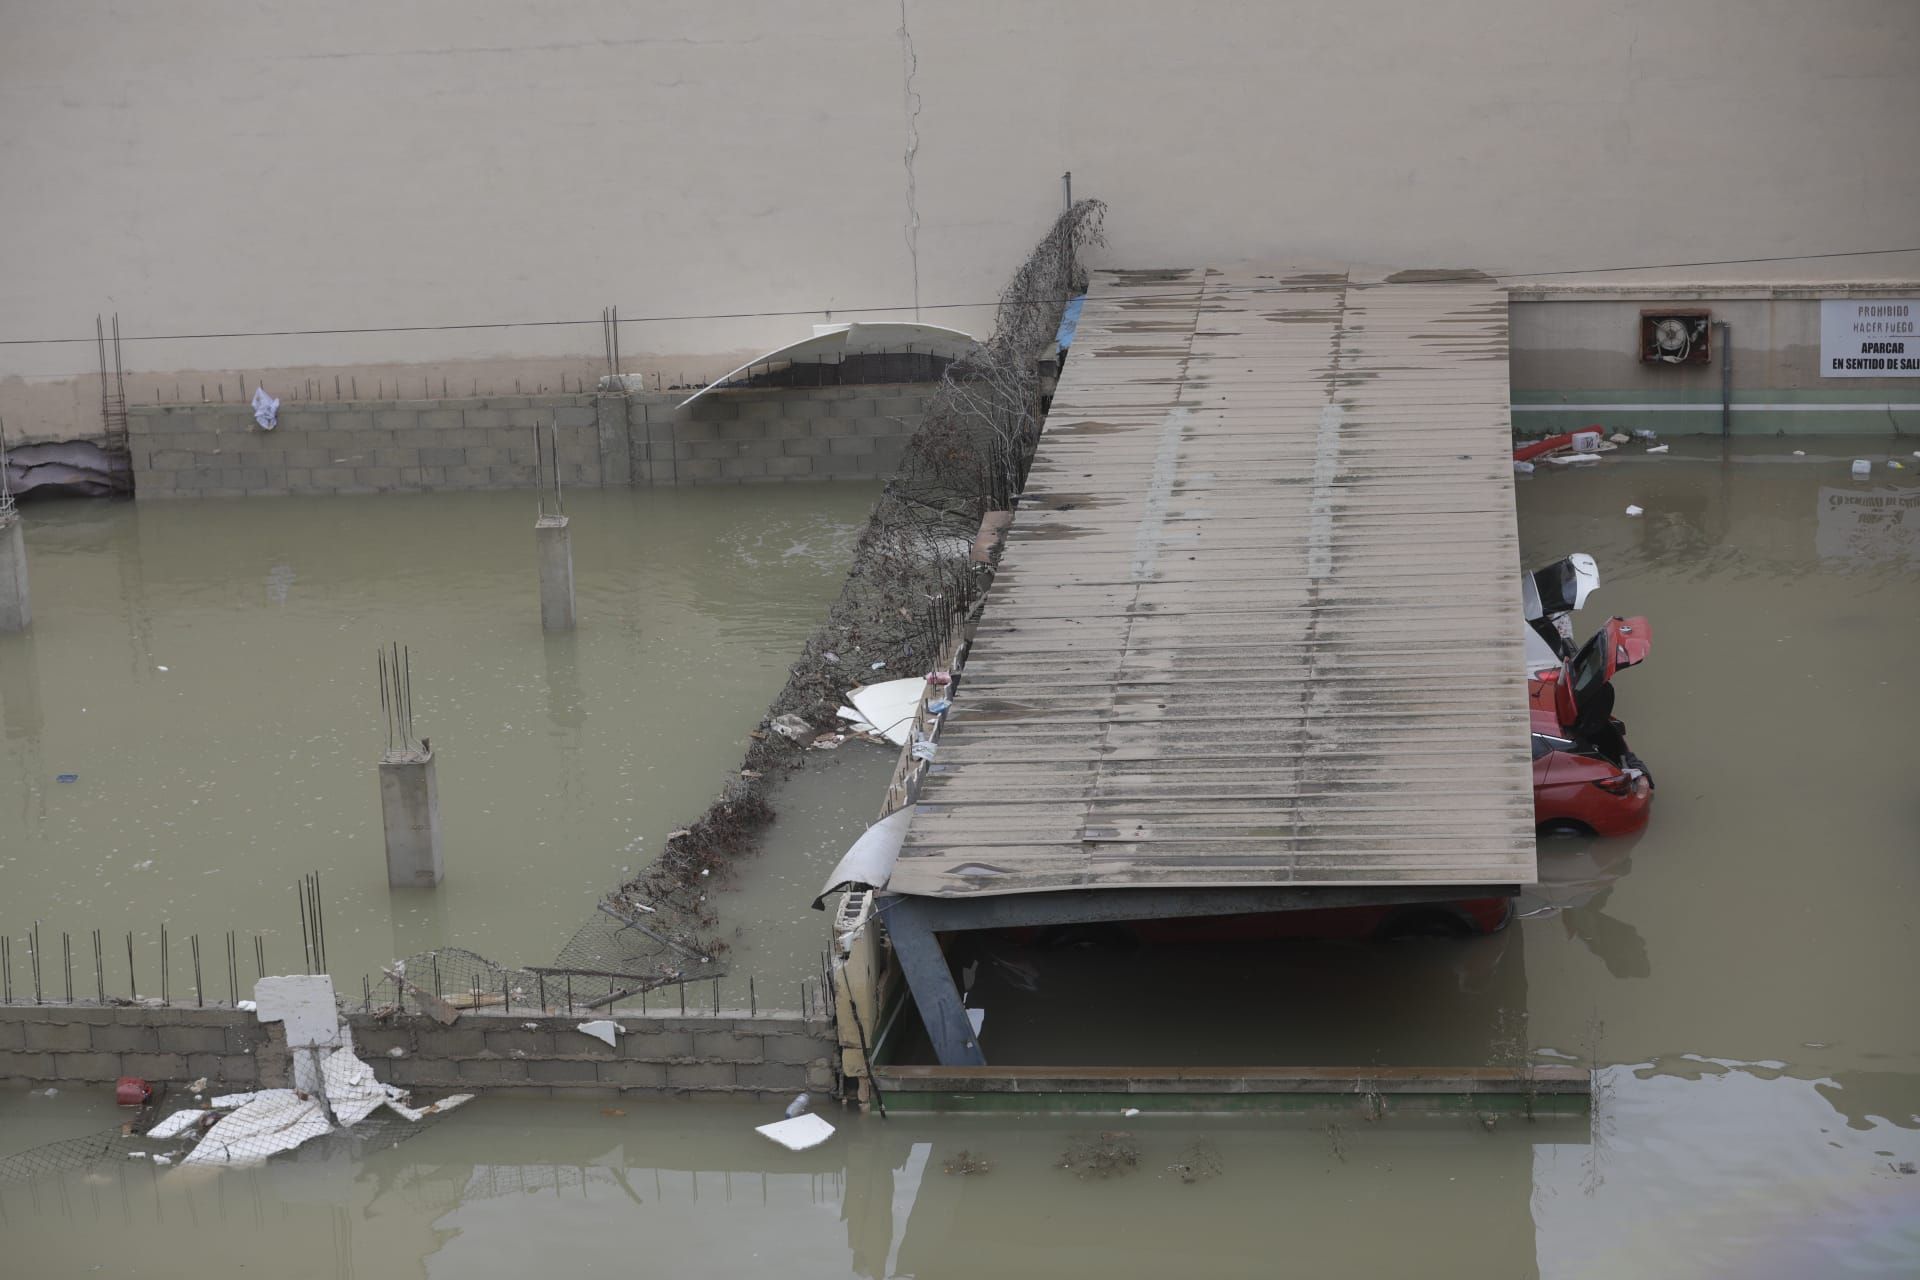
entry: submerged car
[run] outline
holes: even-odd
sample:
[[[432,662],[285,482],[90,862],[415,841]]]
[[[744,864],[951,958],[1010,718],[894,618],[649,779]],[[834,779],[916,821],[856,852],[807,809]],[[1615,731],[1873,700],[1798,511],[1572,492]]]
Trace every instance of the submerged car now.
[[[1652,637],[1647,619],[1613,617],[1556,670],[1546,671],[1529,679],[1529,690],[1536,828],[1546,834],[1626,835],[1642,829],[1648,819],[1654,783],[1650,771],[1627,745],[1624,724],[1612,715],[1615,697],[1612,680],[1617,672],[1646,659]]]

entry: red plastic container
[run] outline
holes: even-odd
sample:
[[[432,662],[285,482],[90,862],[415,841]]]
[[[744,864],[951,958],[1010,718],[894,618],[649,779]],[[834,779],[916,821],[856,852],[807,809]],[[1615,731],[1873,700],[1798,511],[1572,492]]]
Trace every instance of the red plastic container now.
[[[146,1080],[135,1077],[121,1077],[117,1079],[115,1092],[117,1104],[124,1107],[137,1107],[144,1106],[152,1100],[153,1090]]]

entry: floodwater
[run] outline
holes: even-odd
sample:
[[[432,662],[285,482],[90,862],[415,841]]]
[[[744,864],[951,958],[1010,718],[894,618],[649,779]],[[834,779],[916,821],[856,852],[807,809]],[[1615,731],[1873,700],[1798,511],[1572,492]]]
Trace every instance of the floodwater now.
[[[1604,584],[1578,619],[1587,632],[1612,612],[1652,619],[1652,657],[1620,677],[1617,712],[1660,783],[1650,828],[1636,839],[1543,843],[1542,881],[1505,934],[1458,943],[1296,945],[1243,953],[1225,978],[1210,954],[1028,954],[1000,946],[979,967],[985,1049],[1000,1061],[1248,1061],[1439,1064],[1576,1058],[1602,1064],[1592,1121],[1361,1116],[1356,1110],[1272,1119],[831,1116],[841,1131],[813,1152],[786,1154],[750,1133],[773,1115],[717,1103],[479,1103],[402,1146],[352,1162],[301,1161],[203,1181],[133,1163],[0,1190],[0,1232],[21,1275],[211,1275],[269,1266],[284,1276],[730,1275],[1111,1278],[1137,1276],[1785,1277],[1920,1274],[1920,1128],[1920,1029],[1912,986],[1916,795],[1901,733],[1920,711],[1912,661],[1920,588],[1920,458],[1825,440],[1742,442],[1728,461],[1707,441],[1518,481],[1523,555],[1532,564],[1582,549],[1599,559]],[[97,1129],[94,1102],[0,1095],[0,1152],[21,1146],[3,1135]],[[1083,1178],[1056,1165],[1102,1129],[1137,1158],[1119,1177]],[[991,1165],[985,1173],[946,1173],[962,1152]],[[1868,481],[1847,476],[1854,456],[1876,459]]]
[[[48,989],[64,993],[59,933],[72,933],[77,994],[95,994],[91,930],[102,930],[107,993],[128,995],[127,931],[141,995],[160,994],[159,926],[169,927],[171,996],[192,998],[191,935],[199,933],[208,998],[228,999],[225,931],[238,933],[242,986],[253,979],[252,934],[263,933],[269,970],[299,969],[303,953],[295,884],[307,871],[321,874],[328,966],[350,991],[393,958],[452,943],[508,964],[549,963],[605,890],[656,855],[665,834],[705,809],[840,583],[875,492],[867,485],[585,491],[570,495],[579,630],[550,639],[540,631],[530,496],[518,493],[30,505],[24,512],[35,611],[30,634],[0,637],[0,925],[13,936],[15,998],[22,998],[26,928],[40,921]],[[806,785],[775,829],[766,886],[750,865],[723,911],[739,963],[813,974],[826,928],[792,888],[824,871],[879,805],[892,754],[851,743],[830,764],[851,786],[829,798]],[[438,891],[388,891],[374,766],[386,745],[375,673],[375,648],[393,640],[410,647],[416,733],[433,740],[448,874]]]

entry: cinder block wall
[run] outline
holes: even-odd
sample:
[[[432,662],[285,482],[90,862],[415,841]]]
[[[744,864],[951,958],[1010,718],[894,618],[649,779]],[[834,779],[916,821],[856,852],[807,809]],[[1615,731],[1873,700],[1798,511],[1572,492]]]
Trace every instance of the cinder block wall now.
[[[692,1093],[730,1095],[746,1099],[787,1097],[806,1089],[825,1091],[834,1085],[831,1057],[838,1050],[828,1021],[768,1013],[752,1017],[617,1017],[626,1031],[613,1047],[576,1029],[582,1016],[530,1018],[524,1014],[468,1013],[448,1027],[417,1015],[382,1019],[355,1014],[349,1020],[360,1053],[382,1080],[426,1093],[458,1089],[512,1094],[587,1097]]]
[[[635,393],[628,396],[628,417],[632,448],[631,472],[635,483],[678,484],[768,483],[885,477],[897,469],[905,445],[923,419],[935,384],[917,384],[719,391],[705,395],[682,411],[675,408],[684,393]]]
[[[137,498],[472,490],[532,487],[536,475],[532,427],[557,422],[561,479],[565,485],[597,487],[606,482],[625,483],[627,475],[603,476],[600,414],[593,394],[282,405],[274,431],[260,429],[246,406],[191,404],[129,407],[129,427]],[[625,463],[624,439],[612,451]]]
[[[350,1015],[354,1044],[380,1079],[430,1095],[454,1091],[581,1097],[698,1093],[764,1100],[833,1087],[834,1035],[828,1020],[773,1012],[755,1016],[617,1017],[626,1031],[615,1048],[576,1029],[592,1013],[565,1017],[476,1011],[447,1026],[416,1015]],[[292,1075],[280,1025],[259,1023],[253,1013],[229,1008],[72,1005],[0,1005],[0,1082],[104,1087],[124,1074],[178,1085],[205,1075],[216,1087],[285,1087]]]
[[[214,1008],[78,1005],[0,1005],[0,1081],[60,1085],[108,1085],[122,1075],[179,1084],[205,1076],[213,1085],[244,1089],[286,1083],[289,1066],[279,1026],[259,1023],[253,1014],[226,1007]]]

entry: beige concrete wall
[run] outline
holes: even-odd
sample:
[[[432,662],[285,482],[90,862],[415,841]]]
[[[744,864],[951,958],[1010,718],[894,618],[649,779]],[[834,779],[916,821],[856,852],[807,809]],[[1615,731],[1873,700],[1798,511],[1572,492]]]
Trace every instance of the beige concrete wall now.
[[[938,306],[925,317],[980,330],[989,300],[1059,206],[1059,172],[1112,204],[1105,261],[1142,265],[1315,257],[1535,271],[1883,248],[1911,241],[1920,175],[1903,145],[1920,119],[1920,8],[1909,0],[1508,0],[1120,5],[1104,0],[932,4],[922,0],[668,0],[533,6],[510,0],[303,4],[288,0],[192,0],[166,5],[0,3],[0,338],[90,337],[94,313],[119,311],[128,337],[577,320],[570,326],[128,342],[135,397],[193,398],[200,383],[264,380],[278,393],[339,370],[390,370],[506,395],[601,372],[600,308],[616,303],[628,318],[781,311],[802,314],[634,323],[623,336],[628,368],[695,377],[870,307]],[[69,434],[98,415],[89,342],[0,347],[0,409],[14,438]],[[1793,266],[1828,276],[1920,275],[1914,260],[1867,258]]]
[[[1722,376],[1727,373],[1730,429],[1735,435],[1792,434],[1877,435],[1920,432],[1920,379],[1908,377],[1822,377],[1820,362],[1821,298],[1888,296],[1877,290],[1826,287],[1730,289],[1706,286],[1655,290],[1624,287],[1531,291],[1511,301],[1511,380],[1514,426],[1522,434],[1562,431],[1594,423],[1617,429],[1652,429],[1664,435],[1721,433]],[[1637,346],[1642,309],[1698,309],[1730,327],[1713,331],[1714,349],[1708,364],[1676,366],[1640,361]],[[1908,285],[1903,296],[1920,295],[1920,286]]]

